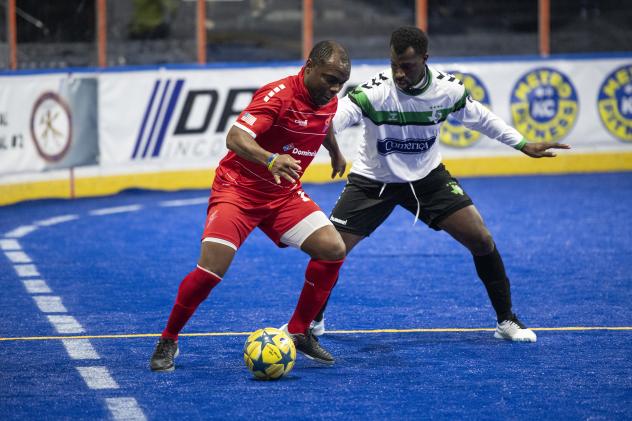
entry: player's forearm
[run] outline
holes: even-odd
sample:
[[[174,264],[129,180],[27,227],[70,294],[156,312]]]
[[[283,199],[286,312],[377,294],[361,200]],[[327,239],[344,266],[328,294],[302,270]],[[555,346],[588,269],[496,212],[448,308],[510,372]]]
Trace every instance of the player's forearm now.
[[[333,130],[338,134],[348,128],[360,122],[362,118],[362,111],[359,106],[351,101],[348,96],[345,96],[339,103],[338,109],[332,122]]]
[[[330,157],[341,153],[334,132],[333,125],[329,127],[327,134],[324,139],[322,145],[328,150]]]
[[[269,157],[273,154],[263,148],[248,134],[243,130],[233,127],[230,130],[227,136],[226,143],[227,148],[235,153],[242,158],[263,165],[267,165]]]
[[[523,138],[520,133],[495,114],[476,101],[472,101],[462,111],[461,120],[465,127],[478,131],[490,138],[498,140],[500,142],[512,147],[517,148]]]

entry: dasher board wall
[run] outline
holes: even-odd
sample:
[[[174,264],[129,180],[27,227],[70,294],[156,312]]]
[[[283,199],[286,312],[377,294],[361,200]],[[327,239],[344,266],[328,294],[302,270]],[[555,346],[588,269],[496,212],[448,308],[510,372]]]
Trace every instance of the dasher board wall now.
[[[226,152],[225,135],[259,86],[300,71],[300,62],[267,65],[219,66],[187,66],[105,70],[81,69],[75,72],[22,72],[0,74],[0,204],[45,197],[76,197],[109,194],[131,187],[160,189],[208,188],[212,180],[213,170]],[[465,128],[450,116],[437,139],[449,170],[456,176],[501,175],[632,170],[632,54],[613,56],[580,56],[551,58],[475,59],[428,62],[457,83],[462,82],[470,95],[520,131],[529,142],[558,141],[572,145],[572,151],[562,151],[556,159],[530,159],[501,143]],[[367,90],[380,81],[380,73],[389,76],[389,62],[354,63],[350,79],[341,95],[360,84]],[[326,183],[330,174],[328,153],[322,148],[302,180]],[[345,130],[337,139],[349,162],[353,161],[362,131],[361,125]]]

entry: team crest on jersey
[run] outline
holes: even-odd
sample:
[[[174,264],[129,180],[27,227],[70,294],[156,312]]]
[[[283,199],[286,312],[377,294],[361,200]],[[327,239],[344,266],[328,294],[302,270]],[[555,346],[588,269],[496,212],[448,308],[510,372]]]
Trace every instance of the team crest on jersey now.
[[[601,121],[609,132],[618,139],[627,142],[632,142],[632,65],[625,65],[610,73],[603,82],[599,90],[598,101],[598,108]]]
[[[442,125],[439,137],[440,142],[445,145],[458,148],[467,148],[479,141],[482,135],[476,131],[468,129],[459,121],[449,115],[446,122]],[[491,110],[491,105],[489,92],[485,86],[479,78],[473,74],[461,72],[448,72],[463,82],[464,86],[469,94],[468,100],[476,100]]]
[[[538,68],[527,73],[519,79],[512,90],[511,97],[511,112],[514,126],[526,139],[532,142],[555,142],[567,136],[577,121],[579,104],[576,90],[568,77],[559,71],[551,68]]]

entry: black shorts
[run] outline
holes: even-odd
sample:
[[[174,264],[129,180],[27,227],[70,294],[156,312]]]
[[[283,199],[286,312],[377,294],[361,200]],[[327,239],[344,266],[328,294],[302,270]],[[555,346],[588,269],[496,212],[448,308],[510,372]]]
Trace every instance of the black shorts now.
[[[448,216],[460,209],[473,204],[471,199],[463,190],[456,179],[441,164],[424,178],[410,183],[392,183],[384,184],[356,174],[350,174],[347,182],[329,218],[338,230],[362,236],[369,236],[377,227],[383,223],[398,204],[415,215],[419,212],[418,218],[435,230],[441,230],[437,225]]]

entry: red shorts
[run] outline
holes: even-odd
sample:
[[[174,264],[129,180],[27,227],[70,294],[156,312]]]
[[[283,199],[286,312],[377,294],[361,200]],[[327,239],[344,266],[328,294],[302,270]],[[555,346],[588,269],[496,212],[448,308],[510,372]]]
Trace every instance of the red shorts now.
[[[250,200],[231,187],[220,191],[215,190],[211,193],[202,240],[209,238],[224,240],[236,248],[240,247],[251,232],[258,226],[273,242],[282,247],[286,246],[280,240],[285,233],[309,215],[322,209],[301,189],[297,190],[273,200]]]

